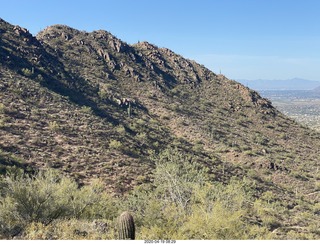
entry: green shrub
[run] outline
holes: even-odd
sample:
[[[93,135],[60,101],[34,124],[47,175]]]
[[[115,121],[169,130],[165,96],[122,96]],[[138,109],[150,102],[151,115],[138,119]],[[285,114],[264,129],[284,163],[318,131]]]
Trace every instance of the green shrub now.
[[[56,219],[69,217],[70,218],[90,217],[90,211],[87,210],[100,201],[103,188],[101,183],[97,182],[93,182],[90,186],[86,186],[79,189],[75,181],[62,176],[56,171],[49,170],[45,171],[41,171],[36,175],[31,176],[21,174],[16,176],[12,175],[3,179],[0,200],[0,236],[11,237],[18,234],[29,224],[33,222],[40,223],[44,225],[48,225]]]
[[[33,75],[33,70],[31,70],[27,68],[22,68],[21,71],[23,75],[29,77]]]
[[[143,145],[147,143],[147,138],[148,140],[147,134],[144,132],[140,132],[142,133],[138,133],[136,136],[137,140],[139,140],[142,144]]]
[[[235,239],[242,239],[246,237],[244,235],[246,227],[241,219],[244,212],[240,210],[239,211],[231,212],[226,209],[220,204],[216,202],[213,207],[211,211],[204,212],[200,207],[195,206],[193,213],[184,223],[180,231],[180,235],[179,239],[184,239],[187,237],[191,239],[222,239],[226,240]]]
[[[126,134],[126,130],[124,126],[123,125],[119,125],[116,127],[116,131],[121,135],[125,135]]]
[[[5,114],[6,110],[6,108],[4,104],[0,103],[0,114]]]
[[[58,125],[57,121],[49,121],[48,128],[49,126],[50,131],[58,131],[60,128],[59,123]]]
[[[109,220],[105,220],[93,221],[72,219],[64,220],[57,220],[49,225],[45,225],[41,223],[32,223],[25,228],[24,235],[24,239],[33,240],[98,240],[115,239],[114,223]]]
[[[120,141],[116,140],[111,140],[109,144],[109,147],[112,149],[118,149],[118,150],[122,148],[122,143]]]
[[[81,112],[89,114],[92,114],[93,111],[91,107],[87,106],[82,106],[81,108]]]

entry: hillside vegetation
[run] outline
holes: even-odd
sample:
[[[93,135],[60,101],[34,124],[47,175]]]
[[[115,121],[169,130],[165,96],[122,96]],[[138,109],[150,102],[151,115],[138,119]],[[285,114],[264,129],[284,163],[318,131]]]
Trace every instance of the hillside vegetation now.
[[[319,194],[320,188],[319,157],[320,135],[282,114],[256,92],[222,75],[217,75],[206,68],[165,48],[160,48],[147,42],[130,45],[120,40],[108,32],[100,30],[89,33],[61,25],[50,26],[34,37],[24,28],[12,25],[0,19],[0,169],[2,175],[1,194],[0,234],[2,238],[51,239],[83,239],[115,238],[113,224],[117,216],[124,210],[130,210],[135,216],[137,223],[138,238],[143,239],[313,239],[319,238]],[[39,206],[38,212],[26,213],[19,204],[26,198],[46,198],[47,192],[41,193],[42,183],[56,193],[51,212],[45,213],[41,212],[44,205]],[[93,220],[102,219],[108,227],[99,233],[92,226]],[[87,198],[93,199],[80,211],[85,203]],[[58,214],[54,214],[55,208],[59,209]],[[67,208],[62,211],[61,204]],[[98,190],[92,189],[98,185]]]

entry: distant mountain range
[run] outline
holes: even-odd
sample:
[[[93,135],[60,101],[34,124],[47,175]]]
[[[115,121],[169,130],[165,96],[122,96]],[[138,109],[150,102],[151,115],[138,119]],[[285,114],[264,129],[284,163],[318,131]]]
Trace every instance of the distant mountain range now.
[[[292,78],[294,79],[280,80],[262,80],[264,79],[254,80],[238,79],[237,81],[250,88],[254,90],[285,90],[312,90],[320,86],[320,81],[316,81],[303,79],[299,78]]]

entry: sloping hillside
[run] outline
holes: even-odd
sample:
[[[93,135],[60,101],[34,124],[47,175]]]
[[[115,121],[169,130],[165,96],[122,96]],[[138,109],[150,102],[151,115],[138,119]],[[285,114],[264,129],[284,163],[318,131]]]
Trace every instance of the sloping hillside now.
[[[56,168],[85,184],[97,177],[104,180],[108,192],[123,193],[137,185],[152,181],[155,166],[151,157],[169,147],[177,147],[183,154],[196,156],[201,163],[209,168],[213,181],[228,182],[231,177],[248,178],[255,182],[257,196],[271,190],[276,198],[283,199],[283,205],[289,209],[297,206],[299,200],[311,205],[319,202],[319,157],[320,135],[300,125],[277,111],[268,100],[261,98],[258,93],[221,75],[217,75],[206,68],[171,51],[145,42],[129,45],[106,31],[83,32],[61,25],[50,26],[34,37],[25,29],[0,20],[0,141],[2,172],[11,167],[13,160],[33,168]],[[320,218],[318,212],[311,220],[315,221]],[[292,220],[282,220],[288,223]]]

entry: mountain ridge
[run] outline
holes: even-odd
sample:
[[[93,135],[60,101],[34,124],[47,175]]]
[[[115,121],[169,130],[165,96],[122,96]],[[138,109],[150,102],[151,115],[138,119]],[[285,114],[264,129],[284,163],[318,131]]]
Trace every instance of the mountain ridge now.
[[[181,119],[187,115],[184,107],[195,106],[193,98],[190,104],[186,98],[190,97],[190,92],[198,94],[194,99],[207,100],[211,107],[215,107],[209,100],[213,89],[226,95],[220,98],[220,94],[216,94],[215,100],[217,108],[221,107],[224,111],[233,116],[238,114],[241,110],[253,114],[257,113],[272,118],[281,114],[273,108],[269,101],[260,97],[257,93],[221,75],[217,75],[211,72],[203,66],[197,64],[193,61],[187,60],[165,48],[159,48],[146,42],[135,44],[131,46],[126,44],[105,31],[97,31],[90,33],[82,32],[63,25],[55,25],[41,31],[37,36],[36,50],[45,47],[49,55],[38,62],[42,65],[46,65],[47,69],[54,67],[48,60],[56,53],[54,61],[56,71],[49,70],[42,75],[52,74],[40,82],[54,91],[69,95],[69,100],[78,102],[80,106],[86,106],[92,109],[94,113],[106,116],[113,125],[119,125],[120,120],[130,120],[127,115],[127,107],[121,107],[124,99],[131,100],[136,112],[152,111],[157,117],[165,116],[162,112],[172,112],[172,108],[166,109],[160,109],[159,99],[162,103],[166,100],[172,103],[179,102],[174,107],[177,118]],[[179,135],[189,136],[176,124],[163,119],[164,125]],[[106,112],[99,107],[96,96],[99,91],[103,101],[110,111]],[[191,131],[198,130],[199,124],[192,122],[192,118],[187,118]],[[149,97],[142,96],[141,89],[141,84],[151,90]],[[124,82],[122,86],[112,86],[112,89],[108,90],[111,85],[106,84],[105,79],[111,82]],[[26,51],[22,48],[22,54],[30,52],[31,59],[36,55],[34,50]],[[123,112],[116,118],[112,114],[120,108]],[[208,139],[195,133],[199,140],[204,140],[209,145]],[[84,53],[88,55],[83,55],[80,66],[77,54]],[[101,66],[102,72],[95,72],[95,68]],[[37,73],[37,62],[32,72]],[[95,58],[84,59],[91,54]],[[30,74],[21,74],[28,79]],[[209,106],[204,106],[206,110],[211,110]],[[147,67],[146,72],[139,71]],[[66,90],[60,92],[61,86]],[[250,109],[246,111],[245,103]],[[16,31],[12,25],[12,32]],[[36,73],[30,76],[37,77]],[[235,94],[240,94],[235,97],[231,97]],[[177,89],[182,85],[181,91]],[[44,43],[39,48],[39,43]],[[158,80],[151,81],[154,77]],[[192,110],[193,115],[197,113]],[[196,116],[201,117],[202,113]],[[210,79],[214,81],[208,83]]]

